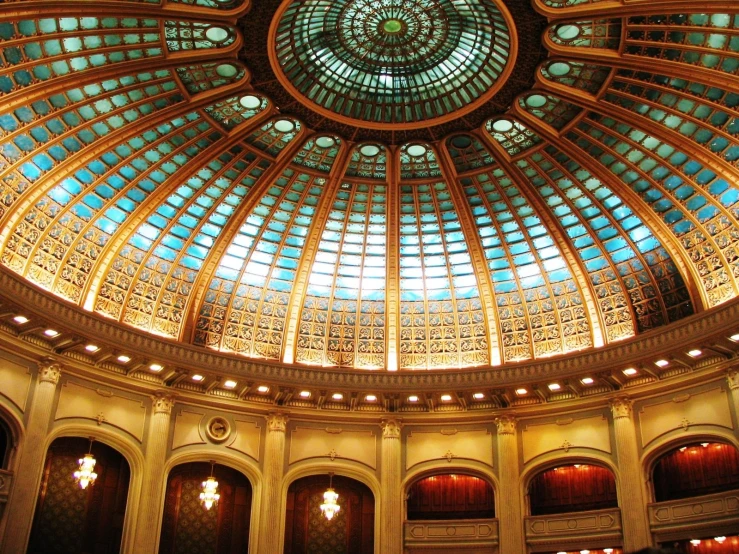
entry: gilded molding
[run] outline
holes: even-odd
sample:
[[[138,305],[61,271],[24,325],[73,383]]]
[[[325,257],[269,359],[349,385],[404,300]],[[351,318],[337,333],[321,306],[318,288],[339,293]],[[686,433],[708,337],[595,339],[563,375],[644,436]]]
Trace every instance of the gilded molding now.
[[[629,397],[625,396],[619,396],[613,399],[612,399],[610,403],[614,419],[626,418],[630,418],[632,415],[633,401]]]
[[[401,434],[402,422],[397,419],[384,419],[381,423],[383,439],[400,439]]]
[[[666,327],[662,331],[604,347],[567,355],[557,359],[537,360],[533,362],[475,370],[455,371],[396,372],[309,368],[247,359],[186,344],[163,340],[142,331],[127,327],[67,303],[45,291],[38,290],[5,268],[0,267],[0,298],[11,304],[27,306],[41,317],[55,321],[60,328],[73,329],[82,336],[95,337],[96,341],[137,352],[146,357],[159,359],[171,366],[220,373],[246,380],[260,380],[301,387],[371,389],[375,391],[396,391],[400,388],[427,390],[471,389],[494,384],[501,387],[540,380],[563,378],[581,373],[583,367],[598,367],[604,370],[643,360],[648,352],[650,358],[675,349],[675,345],[710,341],[710,337],[722,337],[721,329],[725,329],[739,320],[739,299],[724,304]]]
[[[266,417],[267,423],[267,427],[269,432],[280,432],[285,433],[288,420],[289,419],[287,415],[282,413],[277,412],[275,413],[271,413]]]
[[[170,414],[175,402],[175,396],[173,395],[161,392],[159,392],[152,395],[152,399],[153,413],[156,414],[162,413],[163,414]]]
[[[495,421],[499,435],[514,435],[516,431],[517,421],[515,417],[510,415],[499,416]]]
[[[55,386],[58,384],[62,373],[63,366],[54,360],[48,359],[40,361],[39,365],[38,380],[42,383],[50,383]]]

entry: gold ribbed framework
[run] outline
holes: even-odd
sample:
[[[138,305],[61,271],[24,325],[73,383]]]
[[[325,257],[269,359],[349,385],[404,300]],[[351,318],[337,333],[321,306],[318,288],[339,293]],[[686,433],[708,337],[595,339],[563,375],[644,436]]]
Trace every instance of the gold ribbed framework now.
[[[105,1],[6,1],[0,8],[0,256],[2,265],[66,301],[140,330],[212,349],[288,363],[357,369],[436,369],[497,366],[608,345],[726,302],[739,293],[739,9],[734,2],[568,1],[536,0],[535,8],[551,20],[543,38],[550,57],[537,68],[533,89],[520,95],[506,113],[494,113],[482,127],[431,139],[383,145],[315,131],[263,94],[250,77],[249,55],[239,56],[249,26],[248,3],[210,0]]]

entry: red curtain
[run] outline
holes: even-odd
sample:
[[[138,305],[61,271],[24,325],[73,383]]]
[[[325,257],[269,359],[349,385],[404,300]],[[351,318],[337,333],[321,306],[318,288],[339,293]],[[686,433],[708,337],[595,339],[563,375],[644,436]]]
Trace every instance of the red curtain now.
[[[65,437],[53,441],[47,454],[38,502],[31,533],[27,554],[117,554],[120,549],[130,476],[130,469],[124,457],[115,450],[99,442],[93,443],[92,453],[96,460],[95,471],[98,475],[97,480],[84,490],[75,482],[73,474],[79,467],[78,459],[88,452],[89,439]]]
[[[563,466],[542,472],[533,478],[529,487],[529,492],[531,515],[543,515],[618,507],[615,479],[611,471],[605,468],[592,465],[579,464]]]
[[[656,502],[684,498],[739,488],[739,454],[732,445],[717,443],[701,443],[675,449],[658,460],[653,471],[653,480]]]
[[[299,479],[291,484],[288,491],[284,554],[374,554],[374,496],[366,485],[352,479],[340,476],[333,476],[333,488],[339,496],[338,501],[341,510],[329,522],[323,515],[320,509],[324,493],[330,484],[328,474]]]
[[[168,477],[159,553],[164,554],[244,554],[248,553],[249,530],[251,513],[252,489],[250,482],[243,474],[226,466],[216,465],[213,472],[218,483],[219,503],[207,511],[201,503],[199,497],[202,490],[202,483],[211,473],[211,464],[202,462],[181,464],[173,468]]]
[[[712,539],[702,539],[700,544],[696,545],[691,544],[690,541],[682,541],[673,545],[672,543],[666,543],[662,546],[670,547],[674,547],[680,551],[689,554],[739,554],[739,537],[735,536],[728,536],[722,544]]]
[[[409,520],[447,520],[489,518],[495,518],[493,487],[486,481],[477,477],[459,474],[446,474],[431,476],[417,481],[409,488],[407,506],[407,516]]]

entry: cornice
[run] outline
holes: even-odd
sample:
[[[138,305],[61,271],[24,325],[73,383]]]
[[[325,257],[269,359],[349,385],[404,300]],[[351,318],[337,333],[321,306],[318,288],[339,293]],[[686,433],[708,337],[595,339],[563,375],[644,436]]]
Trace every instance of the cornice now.
[[[420,372],[401,372],[346,370],[293,366],[256,360],[217,352],[171,340],[156,337],[86,311],[30,284],[5,268],[0,268],[0,301],[7,306],[17,306],[43,320],[51,322],[61,330],[92,339],[101,346],[127,350],[174,367],[289,387],[337,388],[368,389],[380,392],[471,390],[482,387],[508,387],[526,383],[566,379],[582,375],[584,371],[618,371],[627,365],[648,362],[669,354],[682,355],[688,348],[726,340],[728,332],[735,332],[739,316],[739,298],[665,327],[619,343],[562,357],[490,368],[459,370],[432,370]],[[728,360],[734,356],[729,352],[718,355]]]

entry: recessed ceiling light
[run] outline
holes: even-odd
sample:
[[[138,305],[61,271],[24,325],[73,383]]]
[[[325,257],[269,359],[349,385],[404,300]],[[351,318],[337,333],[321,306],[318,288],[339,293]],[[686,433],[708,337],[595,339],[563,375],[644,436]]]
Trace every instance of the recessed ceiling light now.
[[[692,545],[696,546],[701,544],[701,540],[697,539],[694,539],[690,540],[690,542]]]
[[[332,399],[336,401],[340,401],[343,400],[344,397],[342,393],[335,393],[332,395]]]
[[[150,370],[156,372],[160,372],[163,368],[162,364],[154,363],[149,366],[149,368]]]
[[[408,397],[408,401],[410,402],[414,402],[414,403],[419,401],[419,397],[416,395],[412,395]]]
[[[581,378],[581,383],[585,385],[590,385],[594,383],[594,379],[590,377],[586,377],[582,379]]]
[[[484,393],[479,392],[473,394],[473,398],[476,400],[481,400],[485,398],[485,397]]]
[[[606,554],[612,554],[613,550],[613,548],[606,548],[602,551]]]
[[[89,352],[96,352],[101,348],[94,344],[88,344],[85,346],[85,350]]]
[[[376,395],[370,394],[365,396],[365,400],[369,402],[375,402],[377,399]]]
[[[590,551],[586,549],[580,551],[580,554],[590,554]]]
[[[528,394],[528,390],[525,388],[519,388],[515,391],[517,395],[524,395]]]
[[[735,333],[729,337],[730,339],[731,340],[735,342],[739,342],[739,333]]]
[[[306,390],[304,390],[300,392],[299,395],[301,398],[308,398],[311,396],[311,392]]]
[[[726,540],[726,537],[724,536],[716,536],[718,537],[714,537],[714,540],[719,543],[721,544],[722,543]]]
[[[233,380],[226,380],[224,384],[224,388],[232,389],[236,387],[237,386],[237,382]]]
[[[623,370],[623,373],[628,376],[633,376],[637,374],[638,372],[638,370],[634,368],[627,368]]]
[[[452,396],[448,394],[444,394],[440,396],[442,402],[448,402],[452,400]]]
[[[664,359],[660,359],[653,363],[659,367],[665,367],[669,365],[670,363],[668,360]]]
[[[53,329],[47,329],[44,331],[44,335],[45,335],[52,338],[58,336],[60,333],[57,331]]]
[[[24,316],[20,315],[18,315],[13,318],[13,321],[19,324],[24,324],[28,322],[30,320]]]
[[[265,393],[269,392],[270,388],[268,386],[262,385],[257,388],[257,391],[260,393]]]
[[[702,355],[702,351],[699,349],[693,349],[688,352],[689,357],[690,356],[693,357],[697,357],[701,355]]]
[[[125,355],[120,355],[117,357],[117,361],[121,363],[126,363],[130,362],[131,358],[129,356]]]
[[[192,380],[198,382],[200,382],[204,380],[204,376],[199,374],[196,374],[192,376]]]
[[[552,383],[548,385],[548,388],[552,391],[556,391],[561,389],[561,385],[557,383]]]

